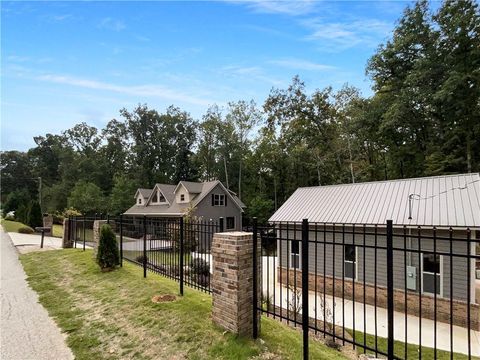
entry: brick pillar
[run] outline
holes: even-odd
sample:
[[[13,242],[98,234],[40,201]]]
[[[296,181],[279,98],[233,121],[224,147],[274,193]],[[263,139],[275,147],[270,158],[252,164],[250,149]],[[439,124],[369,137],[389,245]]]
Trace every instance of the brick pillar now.
[[[228,233],[218,233],[214,235],[212,246],[213,271],[212,282],[211,281],[213,303],[212,314],[212,319],[214,323],[227,330],[239,335],[252,336],[253,330],[253,233],[239,232],[230,232]],[[260,278],[259,270],[256,275]],[[260,296],[258,298],[260,302]]]
[[[63,220],[63,225],[62,244],[62,248],[72,248],[73,246],[73,239],[69,239],[69,231],[70,223],[68,218],[67,218]]]

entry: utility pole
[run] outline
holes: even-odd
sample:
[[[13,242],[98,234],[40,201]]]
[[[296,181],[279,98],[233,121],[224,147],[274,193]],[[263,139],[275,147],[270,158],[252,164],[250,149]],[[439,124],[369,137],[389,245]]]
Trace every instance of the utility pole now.
[[[42,198],[41,194],[42,188],[42,178],[40,177],[38,177],[39,184],[38,185],[38,200],[41,211],[42,209]],[[42,213],[43,215],[43,210]]]

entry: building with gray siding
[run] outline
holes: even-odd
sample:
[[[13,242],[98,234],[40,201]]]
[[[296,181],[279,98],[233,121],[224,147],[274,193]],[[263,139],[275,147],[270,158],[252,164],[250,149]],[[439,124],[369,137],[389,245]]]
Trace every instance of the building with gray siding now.
[[[309,222],[309,276],[315,276],[314,282],[324,287],[324,278],[334,282],[332,288],[350,283],[349,288],[357,286],[357,291],[361,293],[366,288],[375,287],[375,297],[383,295],[377,290],[387,286],[386,241],[386,220],[393,220],[394,276],[394,286],[397,296],[409,298],[408,306],[414,308],[419,299],[423,302],[433,298],[441,304],[451,298],[458,304],[464,304],[469,299],[478,318],[478,301],[475,290],[475,264],[474,257],[478,252],[480,241],[480,175],[476,173],[352,184],[299,188],[268,221],[276,224],[278,236],[277,251],[280,269],[302,272],[301,255],[301,220],[307,218]],[[476,328],[480,323],[475,319]]]
[[[225,230],[242,230],[242,216],[245,206],[241,200],[232,192],[226,189],[220,181],[216,180],[207,182],[194,182],[180,181],[177,185],[165,184],[156,184],[153,189],[147,189],[141,188],[137,190],[134,196],[135,200],[135,204],[123,214],[125,215],[136,216],[159,217],[168,217],[173,218],[187,215],[204,220],[209,220],[218,222],[220,218],[223,218]]]

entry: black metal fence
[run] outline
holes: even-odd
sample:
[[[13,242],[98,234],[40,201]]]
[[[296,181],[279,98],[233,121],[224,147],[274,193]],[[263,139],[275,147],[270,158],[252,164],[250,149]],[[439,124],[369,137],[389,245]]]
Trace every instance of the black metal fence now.
[[[210,282],[212,265],[211,256],[211,246],[214,234],[223,231],[224,225],[222,219],[218,221],[193,220],[180,218],[143,217],[127,216],[98,216],[94,217],[70,217],[70,235],[75,247],[93,247],[93,221],[98,220],[106,220],[112,227],[117,237],[121,262],[125,260],[143,267],[144,278],[151,271],[180,282],[180,293],[183,294],[183,288],[184,284],[209,293],[211,292]]]
[[[302,223],[284,222],[259,226],[254,222],[252,229],[254,236],[254,254],[260,240],[262,244],[261,252],[254,262],[254,271],[261,271],[254,279],[254,294],[260,293],[254,300],[253,322],[257,321],[258,312],[303,329],[304,359],[308,358],[309,332],[324,337],[330,343],[350,344],[360,352],[401,359],[469,358],[480,356],[480,320],[478,291],[475,284],[475,263],[480,257],[476,250],[480,243],[479,235],[467,228],[447,228],[394,226],[391,221],[375,225],[310,223],[306,219]],[[276,245],[276,252],[271,251],[272,243]]]

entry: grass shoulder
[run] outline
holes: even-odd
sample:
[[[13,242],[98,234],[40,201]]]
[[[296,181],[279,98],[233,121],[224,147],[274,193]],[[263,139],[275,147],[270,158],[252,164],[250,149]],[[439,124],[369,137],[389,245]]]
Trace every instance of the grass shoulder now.
[[[2,219],[1,218],[0,222],[2,226],[6,232],[18,232],[19,229],[23,227],[28,227],[28,226],[20,222]]]
[[[214,325],[211,320],[211,296],[189,288],[185,288],[185,295],[172,302],[154,303],[150,299],[155,295],[178,294],[178,283],[150,273],[145,280],[142,276],[142,269],[126,262],[123,268],[103,274],[93,260],[93,251],[82,251],[74,249],[64,250],[28,254],[20,256],[30,284],[38,293],[40,301],[67,335],[67,342],[77,359],[116,359],[121,358],[152,359],[159,358],[222,359],[272,358],[297,359],[301,357],[302,346],[301,333],[272,319],[262,318],[261,342],[235,336]],[[326,347],[320,342],[310,341],[310,350],[313,358],[324,359],[343,359],[342,354]]]

